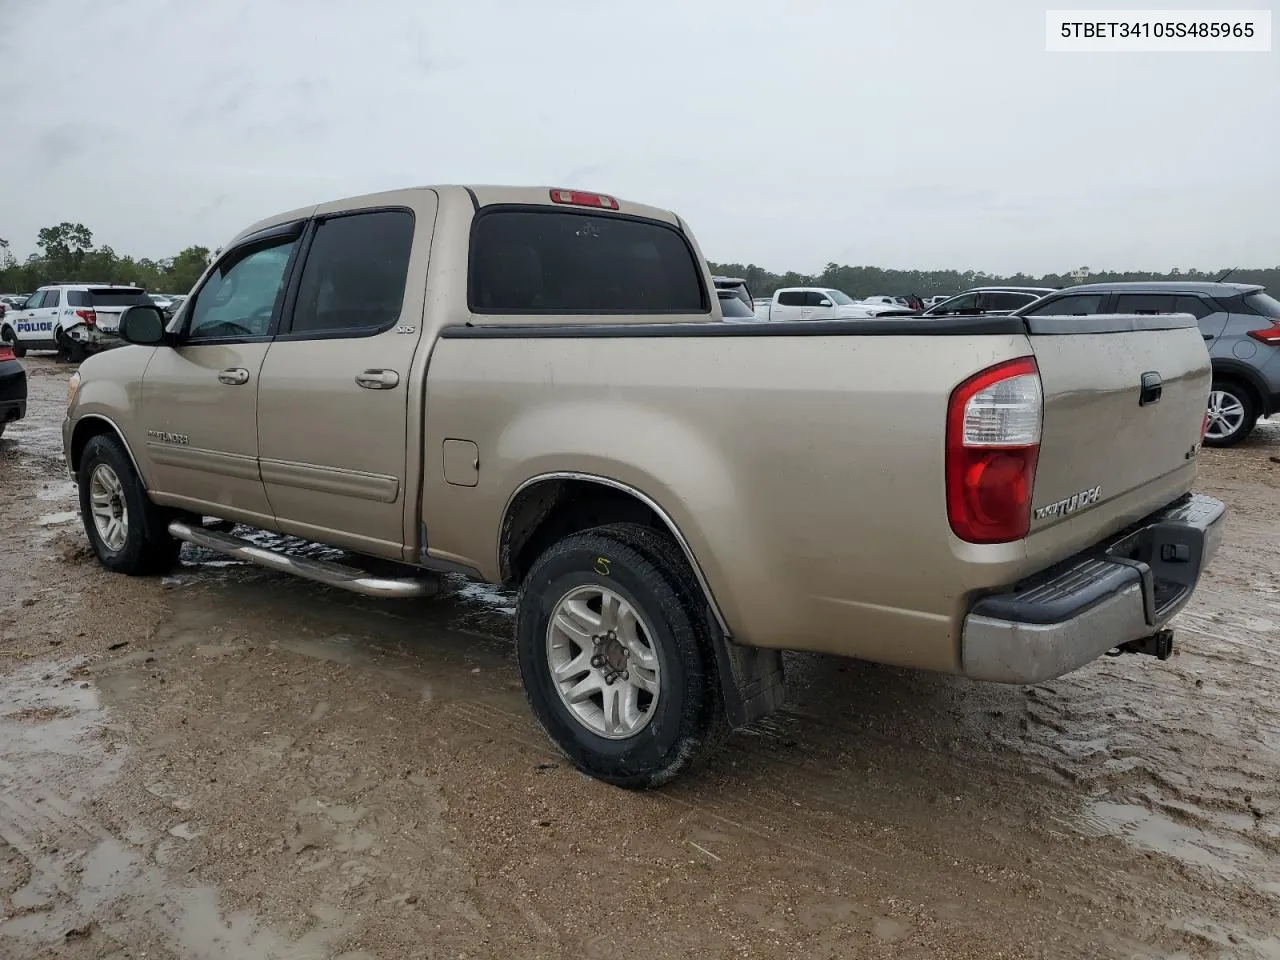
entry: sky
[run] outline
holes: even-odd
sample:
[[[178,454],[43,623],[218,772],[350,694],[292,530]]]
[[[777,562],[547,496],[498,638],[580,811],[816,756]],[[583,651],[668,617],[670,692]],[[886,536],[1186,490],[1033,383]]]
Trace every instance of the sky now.
[[[1269,53],[1058,54],[1045,52],[1045,6],[1025,0],[897,0],[872,4],[835,0],[608,0],[0,0],[0,233],[20,259],[33,252],[39,227],[81,221],[119,253],[159,258],[194,244],[217,248],[249,223],[278,211],[377,190],[435,183],[510,183],[582,188],[675,210],[690,224],[709,260],[815,273],[827,263],[1038,274],[1068,270],[1266,267],[1280,264],[1280,36]],[[1277,0],[1198,0],[1187,8],[1273,8]],[[1092,8],[1129,7],[1092,0]]]

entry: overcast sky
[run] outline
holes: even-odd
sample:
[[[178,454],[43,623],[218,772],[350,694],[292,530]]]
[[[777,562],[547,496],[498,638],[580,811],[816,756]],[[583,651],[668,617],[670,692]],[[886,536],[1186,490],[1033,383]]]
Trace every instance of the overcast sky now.
[[[1280,49],[1268,54],[1048,54],[1044,5],[1017,0],[786,1],[647,0],[0,0],[0,232],[20,258],[34,251],[38,228],[65,220],[82,222],[118,252],[161,258],[193,243],[216,247],[259,217],[304,204],[386,188],[443,182],[523,183],[592,189],[674,209],[688,219],[709,259],[815,272],[827,263],[1041,273],[1068,269],[1270,266],[1280,263]],[[1186,7],[1265,7],[1276,2],[1199,2]]]

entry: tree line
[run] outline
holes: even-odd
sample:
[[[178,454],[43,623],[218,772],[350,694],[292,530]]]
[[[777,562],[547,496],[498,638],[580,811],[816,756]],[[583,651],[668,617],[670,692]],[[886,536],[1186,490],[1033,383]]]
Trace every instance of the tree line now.
[[[200,277],[210,260],[211,250],[202,246],[190,246],[171,257],[155,260],[118,254],[109,246],[94,247],[92,232],[81,223],[65,222],[39,230],[36,252],[21,263],[11,254],[8,243],[0,239],[0,293],[29,293],[46,284],[61,282],[98,282],[112,284],[136,284],[151,292],[187,293]]]
[[[973,287],[999,284],[1040,287],[1067,287],[1079,282],[1068,273],[1036,276],[1020,273],[1004,276],[976,271],[941,270],[937,271],[897,270],[866,266],[846,266],[832,262],[819,274],[804,274],[793,271],[777,274],[753,264],[709,263],[713,274],[744,278],[753,297],[771,297],[778,288],[797,286],[818,286],[838,289],[856,298],[877,295],[900,296],[918,295],[922,297],[954,294]],[[1167,272],[1119,271],[1091,271],[1085,282],[1106,282],[1172,280],[1210,281],[1219,279],[1229,268],[1210,270],[1174,268]],[[1280,266],[1269,268],[1239,268],[1229,275],[1228,281],[1263,284],[1272,292],[1280,291]]]
[[[208,265],[212,252],[204,246],[190,246],[171,257],[154,260],[117,254],[110,246],[95,247],[91,231],[81,223],[65,222],[39,230],[38,251],[21,263],[10,253],[7,242],[0,240],[0,293],[28,293],[48,283],[86,281],[140,285],[151,292],[188,293]],[[923,297],[956,293],[972,287],[991,284],[1026,286],[1065,287],[1076,282],[1069,273],[1034,276],[1021,273],[1003,276],[976,271],[941,270],[937,271],[897,270],[866,266],[839,265],[831,261],[819,275],[791,271],[778,274],[753,264],[709,263],[713,273],[744,278],[755,297],[772,296],[776,288],[794,286],[820,286],[837,288],[855,297],[877,295],[906,296],[914,294]],[[1167,272],[1115,271],[1090,272],[1088,282],[1160,280],[1215,280],[1227,270],[1173,269]],[[1230,274],[1230,281],[1260,283],[1272,291],[1280,291],[1280,266],[1269,268],[1239,269]]]

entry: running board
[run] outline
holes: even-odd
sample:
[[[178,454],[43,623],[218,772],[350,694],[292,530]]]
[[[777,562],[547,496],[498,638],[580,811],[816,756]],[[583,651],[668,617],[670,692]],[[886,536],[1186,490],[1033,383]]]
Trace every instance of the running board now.
[[[242,538],[174,520],[168,527],[169,534],[178,539],[215,552],[250,562],[275,571],[287,573],[370,597],[406,599],[430,597],[437,593],[440,585],[435,578],[428,576],[421,578],[385,578],[369,576],[365,571],[328,561],[295,557],[257,546]]]

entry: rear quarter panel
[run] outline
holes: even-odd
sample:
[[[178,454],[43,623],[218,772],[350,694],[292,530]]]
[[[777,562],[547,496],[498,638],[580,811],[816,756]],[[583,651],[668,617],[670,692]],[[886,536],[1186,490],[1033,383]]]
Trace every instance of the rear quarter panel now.
[[[735,638],[750,645],[835,652],[872,660],[948,671],[958,669],[957,625],[969,590],[1003,582],[1026,560],[1023,543],[977,548],[954,539],[946,517],[943,466],[946,404],[952,388],[981,367],[1030,353],[1024,336],[910,336],[442,339],[435,346],[427,378],[426,465],[422,506],[432,556],[472,566],[490,579],[499,579],[499,533],[506,504],[522,483],[547,472],[570,471],[612,478],[646,494],[667,512],[688,540]],[[452,486],[443,480],[441,445],[450,438],[470,440],[479,446],[479,481],[475,487]]]

